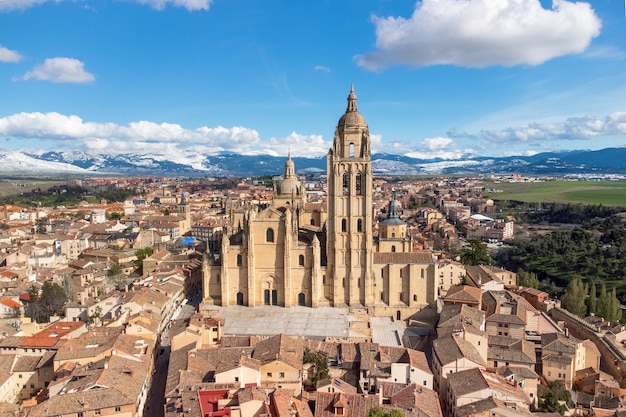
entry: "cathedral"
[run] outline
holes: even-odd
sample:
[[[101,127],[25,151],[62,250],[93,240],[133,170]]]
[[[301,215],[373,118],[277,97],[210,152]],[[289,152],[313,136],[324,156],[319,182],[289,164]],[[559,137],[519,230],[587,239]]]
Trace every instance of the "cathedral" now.
[[[370,134],[366,120],[357,109],[357,97],[352,87],[347,99],[347,108],[336,125],[333,144],[327,155],[327,198],[325,206],[308,202],[304,187],[297,178],[291,156],[286,160],[283,179],[275,186],[272,206],[262,209],[253,205],[228,207],[229,223],[223,232],[219,254],[205,257],[203,265],[203,303],[209,305],[229,306],[234,305],[253,306],[260,305],[297,306],[343,306],[372,308],[387,312],[392,309],[400,316],[435,302],[437,288],[435,284],[436,262],[431,252],[414,252],[406,224],[399,218],[395,198],[389,204],[388,217],[377,224],[378,234],[374,236],[373,187]]]

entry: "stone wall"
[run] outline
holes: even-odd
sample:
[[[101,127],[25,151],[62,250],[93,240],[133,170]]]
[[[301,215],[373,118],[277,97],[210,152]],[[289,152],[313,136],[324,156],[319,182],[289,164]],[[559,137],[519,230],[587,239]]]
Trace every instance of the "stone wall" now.
[[[613,376],[620,384],[621,388],[626,388],[626,356],[622,352],[620,347],[616,345],[594,326],[586,322],[577,316],[561,308],[556,307],[550,310],[550,315],[556,320],[565,322],[571,335],[581,340],[589,339],[597,346],[601,354],[601,369]]]

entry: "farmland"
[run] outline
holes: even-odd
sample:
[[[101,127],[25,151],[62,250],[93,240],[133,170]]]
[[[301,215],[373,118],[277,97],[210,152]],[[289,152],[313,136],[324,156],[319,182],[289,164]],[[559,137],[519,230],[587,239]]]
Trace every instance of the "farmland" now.
[[[495,190],[485,192],[485,196],[495,200],[501,200],[516,201],[528,203],[548,203],[552,202],[567,203],[600,204],[610,206],[626,206],[626,182],[600,181],[545,181],[547,182],[511,183],[484,183],[485,190]]]

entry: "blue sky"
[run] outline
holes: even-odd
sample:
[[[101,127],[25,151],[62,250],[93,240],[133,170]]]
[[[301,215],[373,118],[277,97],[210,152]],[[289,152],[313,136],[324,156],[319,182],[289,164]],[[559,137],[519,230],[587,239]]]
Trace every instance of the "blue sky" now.
[[[351,83],[355,84],[359,108],[369,124],[374,150],[428,158],[456,158],[474,155],[497,156],[572,149],[596,149],[626,145],[626,16],[622,0],[591,0],[586,2],[523,0],[355,0],[351,1],[205,0],[0,0],[0,149],[65,150],[120,153],[150,152],[187,159],[223,151],[305,156],[324,156],[331,145],[337,120],[344,113]]]

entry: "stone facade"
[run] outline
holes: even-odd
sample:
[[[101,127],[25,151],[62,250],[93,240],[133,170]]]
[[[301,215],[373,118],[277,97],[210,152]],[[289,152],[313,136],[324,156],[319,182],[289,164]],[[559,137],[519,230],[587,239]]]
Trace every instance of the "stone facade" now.
[[[296,305],[311,306],[355,306],[380,307],[382,311],[389,308],[406,313],[434,302],[436,295],[435,276],[437,265],[431,252],[411,252],[413,246],[405,223],[399,219],[395,199],[390,203],[389,218],[380,224],[380,236],[375,240],[373,233],[373,183],[369,129],[364,117],[358,112],[356,95],[352,87],[347,99],[348,104],[335,129],[333,145],[327,155],[328,198],[326,208],[307,204],[306,193],[297,178],[291,157],[286,161],[284,178],[275,188],[272,206],[264,208],[254,205],[237,206],[227,203],[230,223],[223,229],[220,252],[205,256],[203,271],[203,297],[205,305],[278,305],[287,307]]]

